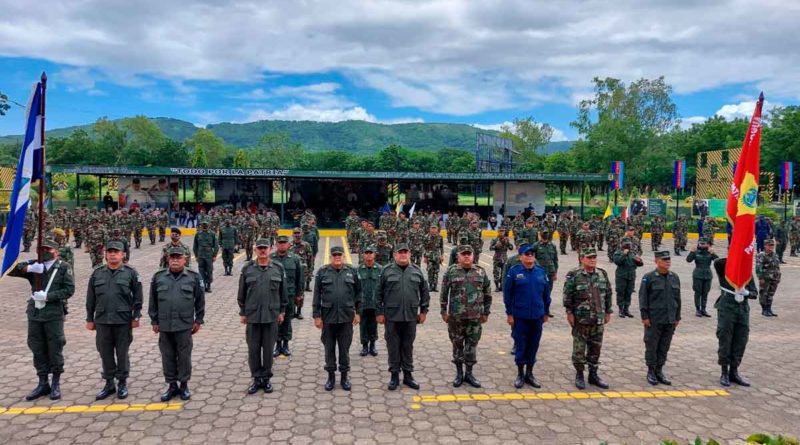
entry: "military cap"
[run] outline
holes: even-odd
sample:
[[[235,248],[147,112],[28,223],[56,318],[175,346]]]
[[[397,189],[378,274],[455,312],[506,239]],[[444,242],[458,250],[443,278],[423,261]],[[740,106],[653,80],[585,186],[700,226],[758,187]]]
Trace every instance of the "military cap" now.
[[[293,234],[302,234],[302,229],[298,227],[295,227],[293,230]]]
[[[404,243],[399,243],[394,247],[394,251],[397,252],[404,250],[408,251],[409,249],[410,251],[408,244]]]
[[[525,243],[524,243],[520,245],[518,249],[518,253],[521,255],[533,249],[534,249],[534,245]]]
[[[625,227],[625,231],[634,230],[636,229],[631,225],[626,225]]]
[[[764,242],[765,245],[774,245],[776,244],[775,240],[770,238],[771,239],[766,239]]]
[[[124,246],[122,242],[118,241],[110,241],[106,244],[105,249],[108,250],[115,250],[120,251],[124,250]]]
[[[178,227],[174,226],[170,228],[171,233],[181,234],[181,230]]]
[[[54,235],[60,236],[62,237],[66,236],[66,234],[64,230],[60,228],[57,228],[53,230]]]
[[[465,245],[459,245],[457,248],[457,252],[460,253],[467,252],[474,253],[473,250],[472,246],[467,244],[463,244]]]
[[[534,219],[536,218],[531,217],[527,218],[525,222],[528,223],[532,223],[536,220]]]
[[[698,241],[698,243],[709,243],[709,239],[706,237],[700,237]]]
[[[256,240],[255,245],[257,247],[270,247],[271,243],[270,239],[266,238],[260,238]]]
[[[210,222],[206,219],[203,219],[200,223],[200,225],[208,225],[209,223]]]
[[[581,250],[580,255],[580,256],[585,257],[596,257],[597,253],[595,248],[585,248]]]
[[[665,251],[660,251],[654,252],[654,255],[655,259],[671,259],[671,255],[669,251],[667,250],[663,250]]]
[[[290,238],[288,236],[284,235],[281,235],[276,238],[277,243],[288,242],[290,241]]]
[[[167,255],[169,256],[176,255],[180,255],[185,256],[186,252],[184,248],[180,246],[172,246],[167,249]]]
[[[632,242],[630,240],[626,240],[622,242],[622,246],[632,246]]]
[[[44,247],[58,249],[60,246],[56,241],[51,238],[45,238],[42,242],[42,246]]]
[[[343,254],[344,252],[344,248],[341,246],[334,246],[330,248],[330,253],[331,255],[338,254]]]
[[[371,244],[364,247],[366,248],[363,249],[363,253],[371,252],[372,253],[376,252],[376,246]]]

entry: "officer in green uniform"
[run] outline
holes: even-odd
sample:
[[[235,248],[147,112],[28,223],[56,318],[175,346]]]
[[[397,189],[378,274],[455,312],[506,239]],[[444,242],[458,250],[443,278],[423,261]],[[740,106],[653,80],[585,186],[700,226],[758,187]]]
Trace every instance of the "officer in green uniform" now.
[[[237,298],[241,323],[246,325],[246,340],[248,347],[248,363],[253,380],[246,392],[253,395],[262,387],[267,394],[273,390],[270,380],[272,376],[273,354],[279,325],[284,322],[288,300],[284,269],[281,263],[270,261],[271,246],[269,238],[259,238],[256,242],[256,260],[245,265],[242,269],[240,277]]]
[[[551,240],[551,234],[549,230],[545,228],[539,232],[540,240],[532,246],[537,264],[544,268],[548,277],[548,283],[547,296],[551,295],[554,284],[557,279],[557,272],[559,267],[558,260],[558,252],[556,247]],[[547,307],[548,310],[546,314],[549,318],[554,318]],[[503,269],[506,271],[511,268]]]
[[[8,275],[27,279],[31,286],[32,295],[28,302],[26,311],[28,322],[27,344],[33,354],[33,363],[40,381],[33,391],[26,396],[26,400],[30,401],[49,394],[51,400],[61,399],[60,377],[64,370],[63,348],[66,343],[64,332],[65,305],[74,292],[74,280],[72,268],[58,258],[58,245],[53,239],[44,239],[42,245],[41,263],[31,260],[21,262],[8,271]],[[52,387],[49,380],[49,374],[52,374]],[[37,290],[37,281],[42,290]]]
[[[671,266],[670,252],[665,250],[654,253],[656,265],[656,269],[644,275],[639,288],[639,306],[644,328],[645,361],[648,368],[647,380],[652,386],[660,383],[671,386],[671,382],[663,372],[673,335],[681,319],[681,309],[680,280],[677,274],[669,270]]]
[[[358,275],[362,288],[362,292],[363,308],[361,313],[360,334],[360,340],[362,345],[362,349],[360,353],[362,357],[368,355],[377,356],[376,343],[378,338],[377,323],[377,314],[376,310],[377,298],[376,293],[378,285],[378,281],[383,268],[375,262],[375,256],[376,247],[372,245],[366,245],[361,252],[363,260],[359,262],[358,271]]]
[[[403,384],[414,389],[420,389],[413,377],[413,346],[416,336],[417,324],[424,324],[430,301],[428,285],[420,268],[410,262],[410,250],[408,244],[400,243],[395,246],[394,261],[384,268],[380,276],[377,291],[377,322],[385,325],[385,338],[387,346],[390,377],[388,390],[396,390],[399,384],[399,372],[403,370]]]
[[[234,252],[237,242],[238,236],[238,232],[236,228],[232,226],[230,217],[225,220],[219,232],[219,241],[222,252],[223,265],[225,270],[224,275],[231,276],[232,272]]]
[[[165,269],[161,269],[155,273],[151,282],[148,312],[150,318],[153,332],[159,334],[159,347],[161,354],[164,377],[168,386],[161,396],[161,401],[166,402],[179,395],[182,400],[188,400],[191,396],[188,386],[192,368],[191,356],[193,345],[192,336],[199,331],[204,321],[205,309],[205,297],[200,274],[186,267],[185,249],[181,247],[172,247],[168,250],[169,266]]]
[[[579,389],[585,389],[584,368],[588,361],[589,367],[589,383],[606,390],[610,386],[598,375],[599,360],[603,341],[604,325],[610,322],[612,312],[612,294],[610,282],[606,270],[596,267],[597,259],[596,249],[588,248],[581,251],[579,258],[581,266],[568,272],[565,278],[563,300],[567,315],[568,322],[572,329],[573,343],[572,361],[576,371],[575,385]]]
[[[769,317],[778,317],[772,310],[773,298],[781,279],[780,260],[778,256],[775,252],[775,239],[767,239],[764,243],[765,250],[757,255],[756,260],[756,272],[759,282],[759,301],[762,308],[762,315]]]
[[[718,340],[718,363],[721,367],[720,385],[727,387],[733,383],[743,386],[750,386],[750,382],[737,372],[743,358],[749,336],[749,318],[750,308],[747,299],[756,299],[759,294],[752,278],[739,295],[725,277],[725,269],[727,258],[720,258],[713,263],[721,288],[721,293],[715,304],[718,311],[718,321],[716,333]]]
[[[449,267],[444,275],[440,296],[441,318],[447,324],[449,337],[453,346],[453,362],[456,366],[456,376],[453,382],[453,387],[459,387],[465,381],[476,389],[482,386],[472,373],[473,367],[476,363],[477,346],[482,332],[482,324],[488,320],[492,301],[491,282],[486,271],[475,263],[473,247],[468,244],[458,246],[458,263]]]
[[[692,275],[695,308],[697,317],[711,317],[706,310],[707,301],[707,297],[710,290],[713,277],[711,269],[711,265],[718,257],[710,246],[706,238],[702,237],[698,241],[697,247],[692,249],[685,260],[688,262],[695,262],[695,268]]]
[[[282,265],[285,273],[285,285],[287,292],[287,304],[285,312],[287,315],[278,328],[277,343],[273,352],[273,356],[277,356],[281,354],[288,357],[291,353],[289,346],[289,342],[292,338],[292,327],[291,322],[295,314],[295,304],[301,302],[303,297],[305,276],[303,261],[300,257],[289,251],[289,237],[281,235],[277,237],[276,248],[270,255],[271,261]]]
[[[124,399],[128,396],[127,379],[129,375],[130,365],[128,351],[133,340],[132,329],[138,327],[143,301],[142,285],[138,272],[133,268],[122,263],[123,245],[117,241],[110,241],[105,248],[106,265],[101,265],[94,269],[88,283],[86,302],[86,330],[96,331],[96,346],[102,360],[102,376],[107,383],[96,396],[96,400],[103,400],[116,391],[118,399]],[[119,383],[115,389],[115,377]]]
[[[644,266],[638,253],[632,249],[632,244],[630,240],[626,240],[621,244],[621,249],[613,253],[613,260],[617,267],[615,273],[617,303],[619,310],[619,317],[623,318],[627,317],[634,318],[629,309],[631,302],[631,297],[634,290],[636,277],[636,268]]]
[[[788,221],[784,221],[779,224],[776,224],[774,234],[775,232],[776,249],[780,264],[785,264],[783,257],[786,249],[788,245]]]
[[[315,326],[322,331],[321,338],[325,351],[325,369],[329,375],[324,387],[326,391],[332,391],[335,385],[335,376],[338,348],[338,368],[341,373],[341,385],[344,390],[350,391],[351,385],[348,375],[350,368],[349,352],[353,335],[353,326],[359,324],[362,307],[361,295],[362,291],[356,268],[343,262],[344,249],[340,246],[335,246],[330,249],[331,262],[321,268],[316,272],[312,308]]]
[[[208,221],[201,222],[200,231],[198,231],[194,239],[193,251],[195,256],[197,257],[198,267],[203,282],[205,286],[205,292],[211,292],[211,284],[213,280],[213,264],[216,259],[219,250],[219,246],[217,240],[216,235],[208,230],[209,225]]]

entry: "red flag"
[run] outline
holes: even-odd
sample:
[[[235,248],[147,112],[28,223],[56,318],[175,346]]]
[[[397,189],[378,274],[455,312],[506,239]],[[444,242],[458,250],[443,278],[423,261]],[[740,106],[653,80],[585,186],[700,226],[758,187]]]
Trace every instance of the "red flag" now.
[[[725,277],[729,284],[736,289],[741,289],[748,283],[752,276],[753,260],[755,250],[754,231],[755,219],[758,197],[758,184],[760,173],[760,153],[761,119],[762,107],[764,99],[762,91],[760,95],[742,145],[742,150],[736,168],[727,203],[727,217],[734,229],[729,250],[729,255],[725,271]]]

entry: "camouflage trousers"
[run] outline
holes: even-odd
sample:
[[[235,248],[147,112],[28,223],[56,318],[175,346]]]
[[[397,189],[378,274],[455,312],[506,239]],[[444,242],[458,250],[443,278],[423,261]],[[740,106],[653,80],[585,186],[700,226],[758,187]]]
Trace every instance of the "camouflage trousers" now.
[[[506,260],[501,258],[493,258],[493,276],[494,282],[497,288],[502,289],[502,285],[503,279],[502,273]]]
[[[89,252],[92,265],[93,268],[103,263],[104,255],[104,246],[94,246],[90,248]]]
[[[577,251],[578,249],[577,242],[578,244],[577,235],[576,233],[571,233],[570,236],[571,251]]]
[[[566,255],[567,241],[568,243],[569,237],[569,233],[567,232],[559,232],[559,248],[562,255]]]
[[[576,370],[582,372],[587,362],[590,367],[595,367],[599,364],[599,360],[602,346],[604,328],[604,324],[581,324],[576,321],[576,325],[572,328],[573,342],[573,349],[572,358],[573,364]]]
[[[763,278],[759,278],[759,303],[763,306],[768,306],[772,305],[774,296],[776,292],[780,279],[767,279]]]
[[[439,261],[440,257],[438,255],[432,256],[424,255],[427,262],[426,266],[428,279],[428,284],[431,289],[438,289],[438,277],[440,270],[441,265]]]
[[[790,256],[796,256],[797,251],[800,250],[800,236],[795,235],[791,235],[793,236],[790,236],[790,243],[791,245]]]
[[[615,238],[609,238],[607,241],[607,251],[609,262],[613,262],[613,255],[619,248],[619,240]]]
[[[680,253],[680,250],[684,250],[688,240],[686,235],[681,233],[676,233],[678,234],[674,234],[674,251],[676,254]]]
[[[75,229],[74,234],[74,238],[75,246],[76,248],[80,248],[82,244],[83,240],[83,232],[80,230]]]
[[[166,228],[162,226],[159,226],[157,227],[158,231],[159,242],[163,242],[165,240]]]
[[[656,232],[652,232],[651,235],[651,247],[653,251],[654,251],[658,250],[662,242],[663,234],[664,233]]]
[[[482,326],[479,319],[469,320],[460,320],[451,315],[448,321],[448,332],[453,348],[453,362],[457,365],[464,364],[468,366],[473,366],[476,362],[477,347],[482,333]]]
[[[135,247],[138,248],[141,246],[142,240],[142,234],[143,228],[133,229],[133,236],[135,243]]]
[[[32,231],[25,230],[23,233],[23,243],[24,249],[25,251],[29,251],[34,237],[34,231],[30,230]]]
[[[601,233],[600,232],[597,236],[596,241],[596,245],[598,250],[602,250],[603,249],[604,239],[604,235]]]
[[[412,250],[411,253],[411,262],[417,266],[419,267],[421,265],[422,255],[423,257],[423,252],[419,250]]]
[[[156,240],[156,231],[155,227],[147,227],[146,229],[147,231],[149,240],[151,245],[155,244]]]

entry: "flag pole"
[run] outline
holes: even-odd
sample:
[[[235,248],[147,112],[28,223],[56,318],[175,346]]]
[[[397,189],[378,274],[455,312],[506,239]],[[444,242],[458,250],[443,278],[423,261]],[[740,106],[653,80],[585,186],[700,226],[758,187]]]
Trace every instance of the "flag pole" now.
[[[45,150],[45,98],[47,77],[44,71],[41,76],[41,99],[39,112],[41,116],[40,132],[41,142],[41,147],[39,163],[39,167],[40,175],[38,187],[38,229],[37,252],[37,261],[41,263],[42,259],[43,234],[44,230],[43,208],[44,200],[44,180]],[[37,281],[36,286],[37,290],[42,290],[41,274],[36,274]]]

